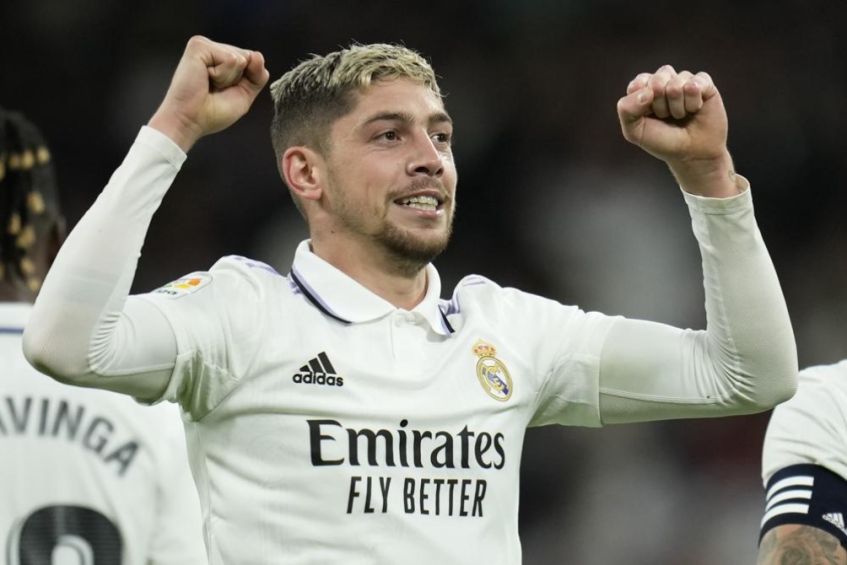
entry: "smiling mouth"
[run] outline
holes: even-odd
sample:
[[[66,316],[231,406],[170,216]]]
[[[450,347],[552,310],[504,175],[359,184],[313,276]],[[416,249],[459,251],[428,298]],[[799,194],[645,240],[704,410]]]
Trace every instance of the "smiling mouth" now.
[[[397,200],[396,203],[403,206],[425,211],[437,211],[441,204],[435,196],[422,196],[414,196]]]

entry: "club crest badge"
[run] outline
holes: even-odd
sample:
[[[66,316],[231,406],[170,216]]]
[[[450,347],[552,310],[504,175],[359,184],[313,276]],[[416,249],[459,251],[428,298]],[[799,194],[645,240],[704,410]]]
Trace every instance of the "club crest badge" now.
[[[481,386],[489,396],[499,401],[506,401],[511,397],[513,389],[513,383],[509,372],[504,363],[497,358],[495,347],[479,339],[473,347],[473,353],[479,358],[476,365],[476,373]]]

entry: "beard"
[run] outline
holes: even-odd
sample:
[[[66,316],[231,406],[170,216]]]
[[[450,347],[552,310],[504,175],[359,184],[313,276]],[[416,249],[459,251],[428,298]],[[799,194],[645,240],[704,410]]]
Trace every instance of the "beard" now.
[[[446,229],[442,233],[426,238],[417,236],[409,230],[402,229],[389,222],[384,223],[382,229],[372,236],[373,241],[379,245],[393,261],[399,272],[405,275],[413,275],[430,263],[446,249],[452,232],[452,216],[447,221]]]
[[[455,200],[451,200],[452,207],[443,231],[429,233],[424,236],[417,234],[414,230],[398,226],[386,218],[388,209],[376,206],[372,209],[358,206],[349,200],[343,186],[333,178],[331,184],[331,190],[334,194],[334,214],[347,233],[356,234],[370,241],[375,249],[380,249],[399,273],[408,276],[414,275],[431,262],[446,249],[452,232],[452,225],[455,208]],[[427,181],[413,188],[422,188],[433,185]],[[381,218],[379,225],[372,223],[375,218]]]

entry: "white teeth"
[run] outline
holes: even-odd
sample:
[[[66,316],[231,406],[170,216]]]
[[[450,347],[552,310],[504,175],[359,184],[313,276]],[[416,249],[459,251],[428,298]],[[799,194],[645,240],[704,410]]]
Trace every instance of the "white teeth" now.
[[[437,209],[438,201],[435,197],[429,196],[414,196],[400,201],[400,204],[414,208],[424,210],[433,210]]]

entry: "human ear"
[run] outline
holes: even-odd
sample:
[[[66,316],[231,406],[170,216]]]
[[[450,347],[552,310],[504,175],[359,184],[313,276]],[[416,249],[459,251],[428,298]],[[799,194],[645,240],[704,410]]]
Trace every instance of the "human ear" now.
[[[299,197],[309,200],[317,200],[321,197],[323,185],[323,175],[324,171],[323,160],[317,152],[305,146],[294,146],[287,148],[280,159],[280,169],[289,188]]]

